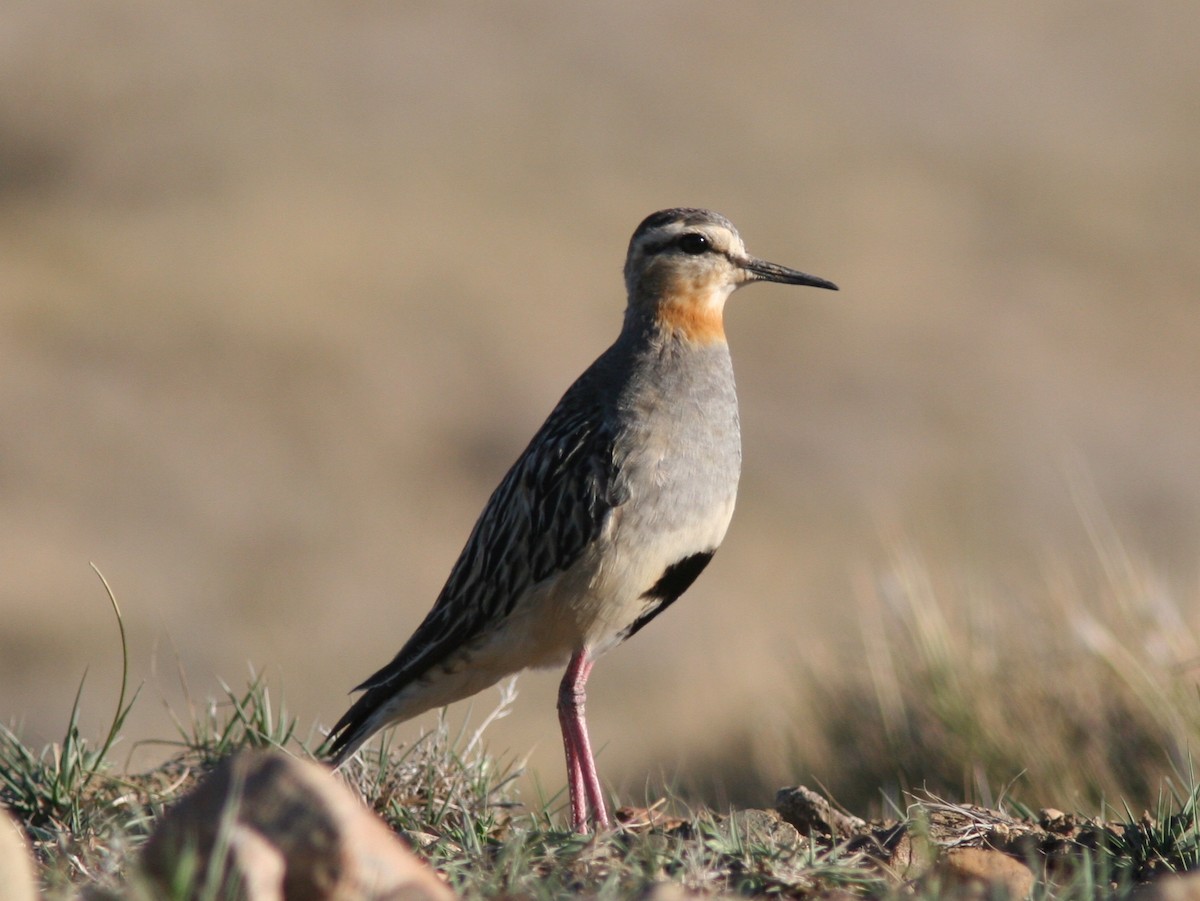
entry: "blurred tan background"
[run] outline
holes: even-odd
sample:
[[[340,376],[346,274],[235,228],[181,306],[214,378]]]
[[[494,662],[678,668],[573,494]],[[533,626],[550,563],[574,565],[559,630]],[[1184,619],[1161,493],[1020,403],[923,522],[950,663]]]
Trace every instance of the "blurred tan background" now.
[[[0,15],[0,714],[34,743],[58,739],[85,669],[83,732],[101,736],[117,689],[120,646],[92,561],[107,575],[125,611],[135,681],[147,683],[130,719],[131,737],[170,737],[181,666],[197,700],[243,684],[248,663],[265,672],[303,724],[334,722],[349,689],[389,658],[430,605],[486,496],[569,382],[616,335],[622,308],[621,262],[630,231],[646,213],[668,205],[709,205],[735,220],[754,253],[838,281],[840,295],[761,287],[737,295],[726,313],[742,400],[746,473],[727,545],[684,602],[597,667],[588,706],[604,776],[626,790],[682,775],[739,729],[804,728],[780,698],[799,661],[860,640],[851,583],[872,568],[898,533],[944,566],[1015,586],[1050,559],[1091,554],[1079,506],[1082,492],[1173,585],[1194,589],[1200,540],[1200,163],[1200,21],[1193,3],[634,4],[208,3],[12,0]],[[552,673],[522,678],[516,713],[490,733],[493,750],[526,754],[548,790],[563,784]]]

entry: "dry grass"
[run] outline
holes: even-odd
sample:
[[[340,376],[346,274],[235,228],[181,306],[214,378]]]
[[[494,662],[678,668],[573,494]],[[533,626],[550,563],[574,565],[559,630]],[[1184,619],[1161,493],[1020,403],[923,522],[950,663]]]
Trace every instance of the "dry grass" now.
[[[897,544],[886,567],[862,578],[857,593],[858,639],[798,664],[774,727],[747,731],[730,744],[737,749],[697,766],[691,790],[704,797],[723,796],[742,802],[765,796],[769,788],[786,780],[816,781],[853,810],[879,812],[902,805],[905,794],[920,790],[989,805],[1006,797],[1028,805],[1090,810],[1123,804],[1151,810],[1171,787],[1192,783],[1192,755],[1200,743],[1200,645],[1194,591],[1174,590],[1148,564],[1128,554],[1097,511],[1089,518],[1096,551],[1091,567],[1047,561],[1043,580],[1018,584],[990,583],[933,567],[912,544]],[[757,768],[744,766],[748,747]]]
[[[861,598],[862,642],[857,664],[798,670],[794,710],[785,720],[806,725],[773,749],[751,734],[739,752],[709,764],[710,778],[725,788],[769,779],[773,754],[786,758],[784,785],[816,778],[851,812],[898,819],[920,833],[923,823],[958,823],[959,833],[935,836],[940,845],[1003,841],[1010,847],[1048,816],[1032,813],[1040,807],[1060,808],[1081,828],[1072,864],[1039,887],[1038,898],[1099,898],[1155,876],[1200,865],[1192,749],[1200,735],[1194,627],[1181,614],[1182,600],[1172,597],[1097,524],[1097,574],[1047,579],[1042,593],[1025,596],[1020,628],[997,629],[997,588],[976,584],[968,594],[955,580],[930,570],[913,548],[897,546],[891,566],[866,583]],[[470,730],[452,730],[447,719],[412,744],[373,746],[345,770],[349,783],[467,897],[629,897],[660,882],[680,883],[698,891],[800,897],[837,886],[868,897],[891,897],[897,883],[853,846],[808,841],[787,849],[755,830],[747,820],[687,800],[707,793],[683,783],[664,793],[618,794],[617,803],[658,810],[658,826],[631,827],[595,843],[567,833],[563,798],[531,791],[516,757],[494,757],[494,730],[516,701],[511,683],[494,711]],[[245,688],[180,710],[167,764],[144,773],[129,773],[114,755],[131,705],[123,688],[105,740],[95,744],[81,734],[78,697],[62,741],[38,750],[9,727],[0,731],[0,800],[22,820],[41,861],[44,885],[53,898],[76,885],[118,886],[158,815],[222,757],[241,747],[276,747],[307,756],[322,740],[316,730],[305,731],[259,676]],[[984,804],[992,812],[963,807],[963,801]]]

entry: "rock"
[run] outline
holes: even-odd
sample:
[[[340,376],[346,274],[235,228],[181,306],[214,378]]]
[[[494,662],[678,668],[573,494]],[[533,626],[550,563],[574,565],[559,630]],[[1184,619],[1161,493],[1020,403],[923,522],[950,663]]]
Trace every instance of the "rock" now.
[[[209,888],[219,888],[218,897],[241,897],[249,901],[355,901],[402,897],[416,901],[453,901],[453,893],[399,841],[397,837],[324,767],[273,751],[242,751],[223,761],[207,778],[164,816],[142,852],[141,873],[150,886],[174,897],[197,898]],[[186,873],[193,874],[181,896],[173,888]],[[206,874],[213,872],[218,885],[206,886]],[[224,854],[223,860],[214,860],[214,853]]]
[[[1200,871],[1176,875],[1168,875],[1136,887],[1130,896],[1133,901],[1200,901]]]
[[[1029,897],[1035,882],[1034,874],[1026,865],[999,851],[982,848],[957,848],[944,851],[928,875],[927,881],[933,882],[945,893],[957,898],[972,898],[989,899],[1000,896],[1015,900]]]
[[[803,835],[819,834],[837,840],[861,833],[869,827],[863,820],[838,811],[829,800],[818,793],[802,786],[779,789],[775,801],[775,808],[785,821],[791,824]]]
[[[35,875],[32,855],[24,834],[21,828],[5,807],[0,807],[0,901],[35,901],[37,894]]]
[[[1079,824],[1075,818],[1055,808],[1044,808],[1039,811],[1038,818],[1038,823],[1040,827],[1048,832],[1063,835],[1070,835]]]
[[[281,850],[255,829],[240,823],[232,827],[229,844],[231,869],[240,874],[242,882],[240,896],[255,901],[284,901],[284,879],[286,874],[287,862]]]
[[[678,883],[660,882],[650,886],[643,892],[637,896],[637,901],[736,901],[741,896],[729,895],[713,895],[690,890]]]
[[[922,832],[915,834],[903,825],[891,829],[878,831],[872,836],[879,851],[871,855],[879,861],[890,882],[894,884],[909,882],[924,875],[936,860],[937,849]]]
[[[686,824],[686,819],[665,813],[659,805],[648,807],[622,806],[615,811],[614,816],[623,829],[634,831],[643,831],[653,830],[667,832],[677,829]]]
[[[788,823],[774,810],[748,809],[731,813],[722,823],[730,830],[731,836],[740,845],[765,851],[765,856],[759,858],[762,875],[769,874],[770,880],[783,885],[795,885],[808,879],[811,860],[809,840]]]
[[[747,809],[732,813],[728,821],[750,842],[790,849],[794,849],[804,844],[805,840],[794,826],[784,820],[779,813],[773,810]]]

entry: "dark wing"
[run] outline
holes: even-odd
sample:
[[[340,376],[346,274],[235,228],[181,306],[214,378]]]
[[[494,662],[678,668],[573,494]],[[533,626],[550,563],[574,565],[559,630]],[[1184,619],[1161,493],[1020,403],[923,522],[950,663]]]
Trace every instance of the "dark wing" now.
[[[367,690],[331,731],[333,755],[355,742],[371,713],[406,686],[509,615],[524,594],[541,581],[570,567],[602,530],[611,511],[625,500],[614,460],[614,431],[596,393],[589,388],[586,375],[569,390],[489,499],[433,608],[394,659],[355,689]]]

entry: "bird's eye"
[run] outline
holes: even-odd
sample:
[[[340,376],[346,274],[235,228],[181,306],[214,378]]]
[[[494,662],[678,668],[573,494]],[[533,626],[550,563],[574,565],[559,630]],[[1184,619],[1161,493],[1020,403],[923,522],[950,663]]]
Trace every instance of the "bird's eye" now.
[[[709,240],[705,235],[697,233],[688,233],[681,236],[678,241],[678,245],[681,250],[687,254],[696,255],[704,253],[709,250],[711,246]]]

